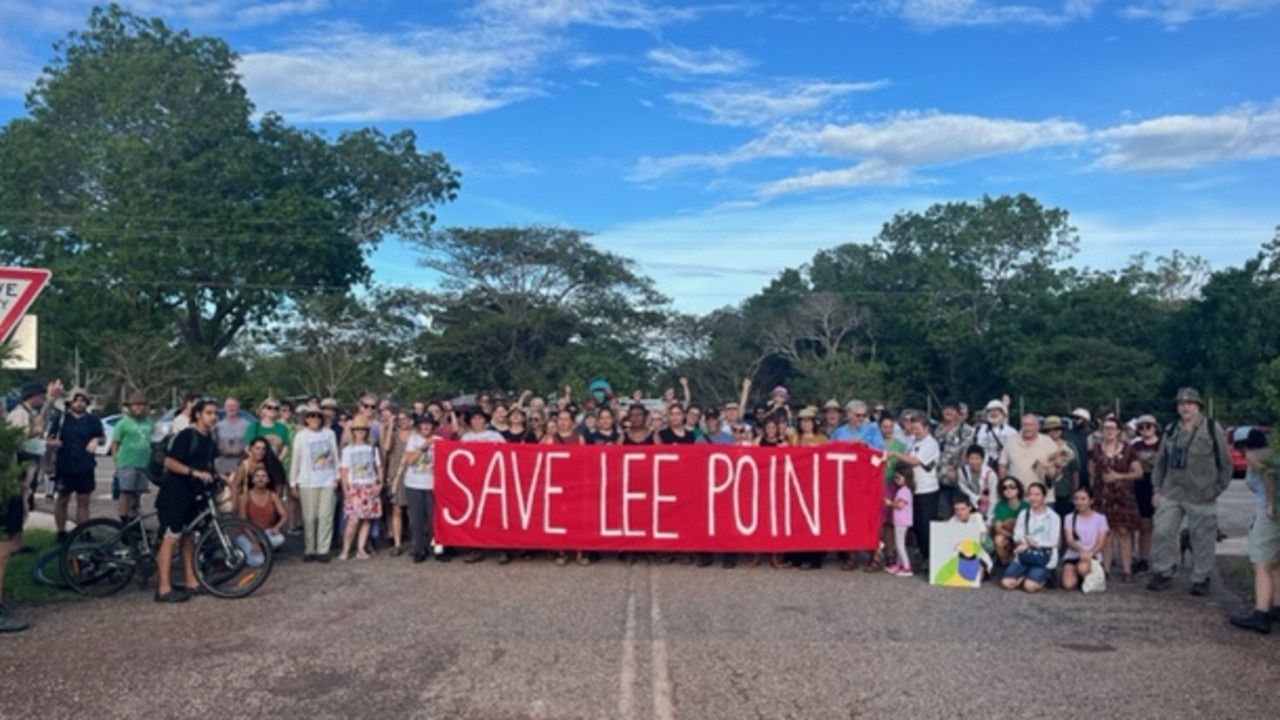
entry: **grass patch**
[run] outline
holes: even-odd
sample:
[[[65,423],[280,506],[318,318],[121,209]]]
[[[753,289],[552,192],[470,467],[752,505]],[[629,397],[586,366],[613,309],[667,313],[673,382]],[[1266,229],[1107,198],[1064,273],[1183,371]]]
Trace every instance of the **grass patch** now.
[[[1239,556],[1218,558],[1218,570],[1226,587],[1234,593],[1252,602],[1254,590],[1254,567],[1247,557]]]
[[[31,605],[76,600],[82,597],[74,591],[44,586],[35,582],[32,575],[32,569],[41,554],[56,547],[56,535],[52,531],[36,529],[26,529],[23,534],[23,544],[36,550],[35,554],[23,554],[10,557],[5,574],[4,590],[6,602]]]

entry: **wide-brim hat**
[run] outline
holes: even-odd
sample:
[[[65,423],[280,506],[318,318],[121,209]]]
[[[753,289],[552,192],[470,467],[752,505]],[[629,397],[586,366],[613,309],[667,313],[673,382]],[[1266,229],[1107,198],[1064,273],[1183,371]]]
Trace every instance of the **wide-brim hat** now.
[[[352,420],[349,426],[351,430],[361,429],[365,430],[369,430],[372,428],[372,424],[368,418],[363,414],[357,414]]]
[[[75,388],[67,395],[68,401],[73,401],[78,397],[83,397],[87,403],[92,401],[92,397],[85,388]]]
[[[1138,417],[1135,422],[1135,426],[1149,425],[1157,427],[1159,426],[1158,420],[1152,415],[1148,414],[1145,414]]]
[[[46,394],[47,390],[44,386],[37,382],[29,382],[21,386],[19,393],[20,400],[25,400],[38,395]]]
[[[325,398],[320,402],[319,407],[322,409],[331,409],[336,410],[340,407],[337,399],[331,398]]]
[[[146,396],[140,392],[135,392],[130,393],[126,398],[124,405],[128,406],[137,405],[149,405],[149,402]]]
[[[796,418],[801,419],[807,418],[812,419],[816,419],[818,415],[818,408],[814,406],[808,406],[799,411]]]
[[[1079,407],[1071,411],[1070,415],[1076,418],[1080,418],[1087,422],[1092,422],[1092,414],[1085,408]]]
[[[1193,402],[1203,407],[1205,404],[1198,390],[1191,387],[1184,387],[1178,390],[1176,397],[1176,403],[1189,402]]]
[[[831,399],[824,403],[823,408],[822,408],[824,412],[828,410],[836,410],[838,411],[843,409],[842,405],[835,399]]]
[[[987,403],[984,409],[984,412],[989,412],[993,410],[997,410],[1007,415],[1007,409],[1001,400],[997,399],[993,399]]]
[[[1051,415],[1045,418],[1044,429],[1046,431],[1057,429],[1064,429],[1065,426],[1063,421],[1059,416]]]
[[[323,417],[323,412],[319,406],[311,404],[308,404],[301,407],[298,412],[304,419],[309,416],[314,416]]]

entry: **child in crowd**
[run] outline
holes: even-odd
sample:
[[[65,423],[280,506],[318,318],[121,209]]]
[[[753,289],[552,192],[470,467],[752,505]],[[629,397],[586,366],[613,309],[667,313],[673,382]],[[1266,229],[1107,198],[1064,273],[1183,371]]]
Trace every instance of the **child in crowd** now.
[[[1061,573],[1061,588],[1068,591],[1075,589],[1092,570],[1094,563],[1101,563],[1103,550],[1109,540],[1109,528],[1106,516],[1093,510],[1093,494],[1089,488],[1081,487],[1073,493],[1074,512],[1067,515],[1064,522],[1065,548]],[[1126,582],[1132,582],[1132,576],[1126,576]]]
[[[998,485],[998,476],[986,461],[986,452],[981,445],[971,445],[966,450],[965,461],[959,469],[957,479],[958,488],[969,499],[971,507],[975,508],[984,516],[988,515],[993,504],[991,497],[993,491]]]
[[[338,560],[348,560],[353,541],[358,534],[357,559],[366,559],[370,557],[365,548],[367,543],[371,521],[382,516],[381,500],[382,470],[378,454],[370,443],[370,421],[362,415],[356,417],[350,424],[351,443],[342,449],[339,468],[343,492],[345,517],[347,523],[343,538],[343,548]]]
[[[286,540],[283,532],[287,517],[287,513],[283,502],[277,493],[266,467],[259,467],[251,474],[249,490],[238,494],[238,516],[252,523],[264,532],[269,540],[273,549],[279,549]]]
[[[968,496],[961,494],[956,496],[953,502],[953,513],[949,522],[974,527],[979,534],[980,542],[980,552],[979,559],[985,571],[989,575],[993,568],[993,564],[990,552],[993,546],[983,515],[975,510]],[[985,468],[985,454],[980,452],[979,462],[983,462]]]
[[[906,537],[913,524],[913,492],[909,469],[895,472],[893,480],[896,489],[893,499],[886,499],[886,507],[891,508],[891,517],[893,537],[897,557],[895,563],[885,568],[887,573],[901,577],[911,577],[913,574],[910,557],[906,548]],[[921,548],[922,554],[928,550]]]
[[[1013,561],[1014,535],[1014,528],[1018,514],[1029,506],[1023,499],[1023,491],[1019,482],[1014,477],[1007,477],[999,481],[1000,501],[993,507],[990,534],[993,542],[997,562],[1004,567]]]

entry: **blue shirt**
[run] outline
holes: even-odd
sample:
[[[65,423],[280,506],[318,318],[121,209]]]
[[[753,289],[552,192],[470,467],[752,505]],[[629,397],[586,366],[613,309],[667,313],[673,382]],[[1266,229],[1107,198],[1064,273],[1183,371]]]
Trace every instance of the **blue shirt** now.
[[[834,430],[828,438],[833,442],[848,442],[865,444],[878,450],[884,450],[884,442],[881,434],[876,424],[865,422],[855,429],[851,427],[846,423]]]
[[[1245,481],[1247,488],[1252,492],[1254,501],[1255,508],[1260,509],[1265,509],[1267,498],[1264,496],[1265,488],[1263,476],[1250,464],[1246,472]],[[1275,470],[1277,465],[1280,464],[1280,458],[1273,456],[1265,462]],[[1280,496],[1280,484],[1278,484],[1276,491],[1278,496]]]

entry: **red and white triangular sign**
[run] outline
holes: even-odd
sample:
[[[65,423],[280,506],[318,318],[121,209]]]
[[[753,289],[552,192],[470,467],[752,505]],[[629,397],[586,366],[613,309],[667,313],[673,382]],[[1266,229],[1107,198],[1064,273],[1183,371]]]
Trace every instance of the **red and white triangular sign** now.
[[[0,343],[6,342],[17,327],[20,321],[50,279],[52,273],[46,269],[0,267]]]

